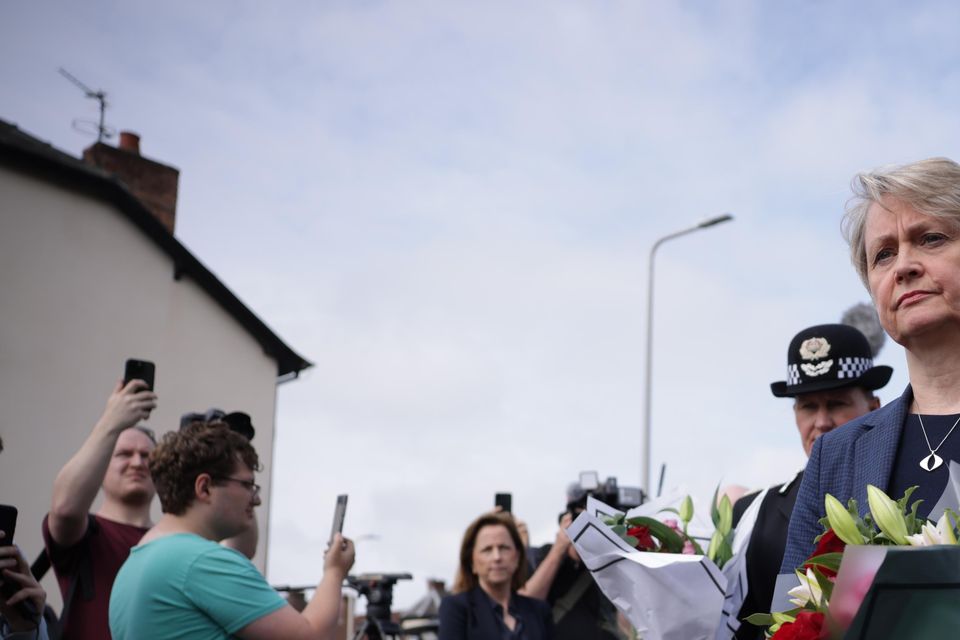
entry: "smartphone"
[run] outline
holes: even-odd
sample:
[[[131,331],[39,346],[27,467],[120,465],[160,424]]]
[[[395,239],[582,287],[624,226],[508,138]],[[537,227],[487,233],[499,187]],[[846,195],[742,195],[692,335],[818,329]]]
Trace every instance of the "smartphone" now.
[[[128,359],[125,364],[123,383],[125,387],[131,380],[138,379],[146,382],[150,391],[154,391],[155,371],[155,364],[149,361],[133,359]]]
[[[17,508],[9,505],[0,505],[0,531],[4,531],[5,535],[0,541],[0,546],[7,546],[13,544],[18,512]]]
[[[0,546],[8,546],[13,544],[18,512],[17,508],[9,505],[0,505],[0,528],[5,534],[0,541]],[[38,612],[33,601],[28,600],[18,603],[15,607],[19,614],[26,619],[34,621],[38,620]],[[5,601],[17,593],[22,587],[13,580],[5,581],[0,575],[0,596]]]
[[[506,513],[511,513],[512,507],[512,493],[495,493],[495,507],[501,507],[502,511]]]
[[[345,494],[337,495],[337,498],[334,515],[330,539],[332,541],[335,534],[342,533],[344,522],[348,496]]]

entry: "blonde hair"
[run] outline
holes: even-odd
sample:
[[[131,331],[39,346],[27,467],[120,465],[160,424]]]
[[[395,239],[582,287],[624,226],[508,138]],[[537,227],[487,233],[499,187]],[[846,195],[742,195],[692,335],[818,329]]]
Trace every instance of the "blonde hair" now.
[[[849,245],[851,261],[865,286],[869,289],[867,277],[867,260],[865,242],[865,230],[867,213],[872,203],[881,203],[883,198],[890,197],[909,205],[921,213],[936,217],[949,218],[960,226],[960,165],[948,158],[936,157],[902,165],[882,167],[872,171],[859,173],[853,178],[851,187],[854,194],[848,203],[842,225],[844,236]]]

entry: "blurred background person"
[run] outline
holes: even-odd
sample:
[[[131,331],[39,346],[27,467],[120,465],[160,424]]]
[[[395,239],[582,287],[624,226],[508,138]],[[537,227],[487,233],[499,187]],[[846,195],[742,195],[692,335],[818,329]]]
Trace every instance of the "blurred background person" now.
[[[143,380],[131,380],[125,385],[119,380],[107,400],[105,410],[80,448],[61,469],[54,483],[51,507],[42,524],[45,547],[57,577],[64,604],[61,614],[63,640],[85,640],[91,638],[110,638],[107,615],[110,592],[116,575],[129,553],[151,526],[150,508],[155,492],[148,468],[148,457],[156,445],[152,431],[136,425],[147,418],[157,405],[157,397]],[[89,512],[101,488],[104,500],[95,515]]]
[[[827,324],[806,328],[795,335],[789,344],[787,356],[787,379],[770,384],[774,397],[792,398],[795,423],[804,453],[808,456],[818,437],[879,407],[880,402],[873,392],[886,385],[892,373],[889,366],[873,366],[873,356],[883,341],[876,347],[872,346],[864,334],[856,328],[843,324]],[[790,480],[765,491],[746,495],[734,505],[735,527],[750,505],[754,506],[742,525],[752,527],[746,550],[745,574],[747,590],[737,617],[740,621],[754,613],[769,612],[786,542],[788,524],[803,474],[802,469]],[[742,622],[734,635],[738,640],[763,639],[764,628]]]
[[[506,513],[493,513],[483,515],[468,526],[461,544],[458,570],[452,594],[442,599],[439,612],[439,640],[553,640],[554,629],[549,607],[544,601],[523,596],[518,593],[526,578],[527,564],[524,543],[511,515]]]
[[[17,546],[10,542],[10,532],[0,530],[0,585],[8,582],[17,586],[9,598],[0,597],[0,640],[48,640],[46,622],[39,614],[44,611],[46,593],[33,576],[28,563]],[[37,619],[31,619],[15,605],[20,602],[28,600],[33,604],[33,609],[38,615]],[[3,452],[3,441],[0,437],[0,452]]]
[[[587,497],[590,493],[578,482],[570,485],[567,490],[567,505],[559,520],[559,526],[554,543],[533,550],[535,570],[521,592],[525,596],[546,600],[550,606],[558,640],[622,640],[628,637],[624,629],[626,625],[613,604],[603,593],[585,566],[565,531],[576,516],[586,508]],[[611,506],[626,510],[634,504],[621,506],[612,492],[604,492],[601,488],[597,497]]]

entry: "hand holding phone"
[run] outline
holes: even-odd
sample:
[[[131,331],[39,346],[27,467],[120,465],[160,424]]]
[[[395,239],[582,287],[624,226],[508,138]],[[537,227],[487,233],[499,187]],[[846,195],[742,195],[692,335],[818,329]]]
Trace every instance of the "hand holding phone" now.
[[[17,508],[9,505],[0,505],[0,531],[4,532],[4,537],[0,538],[0,546],[8,546],[13,544],[13,542],[18,514]]]
[[[332,543],[334,536],[338,533],[342,533],[344,522],[348,496],[345,494],[337,495],[337,498],[331,532],[330,541]]]
[[[133,359],[128,359],[125,364],[123,383],[124,388],[131,380],[137,379],[142,380],[147,384],[147,390],[153,391],[155,379],[155,364],[149,361]]]
[[[502,512],[507,513],[511,513],[512,507],[512,494],[508,493],[495,493],[495,507],[500,507]]]
[[[4,531],[4,536],[0,540],[0,545],[3,549],[2,557],[12,557],[18,561],[17,569],[26,570],[26,575],[29,575],[29,568],[19,551],[13,545],[18,511],[15,507],[7,505],[0,505],[0,531]],[[37,623],[39,615],[35,601],[27,599],[13,605],[13,609],[25,620]],[[23,588],[21,584],[11,579],[5,579],[0,573],[0,598],[4,603]],[[9,569],[14,573],[21,573],[15,569]],[[31,574],[30,579],[35,583]]]

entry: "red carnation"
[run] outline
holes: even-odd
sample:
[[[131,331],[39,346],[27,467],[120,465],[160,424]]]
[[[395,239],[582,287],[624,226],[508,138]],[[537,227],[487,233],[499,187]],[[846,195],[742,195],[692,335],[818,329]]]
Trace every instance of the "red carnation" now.
[[[626,534],[639,540],[636,546],[637,550],[650,551],[656,551],[656,544],[653,538],[650,534],[649,528],[645,526],[636,526],[628,529]]]
[[[778,630],[770,640],[816,640],[827,637],[826,630],[824,626],[825,615],[820,612],[802,611],[797,614],[795,622],[782,624]]]
[[[832,528],[826,531],[820,539],[813,554],[810,556],[811,558],[828,553],[837,552],[843,552],[846,545],[835,533]],[[836,571],[818,564],[817,566],[820,572],[825,576],[830,578],[836,577]],[[804,565],[804,572],[815,565],[808,563]]]

